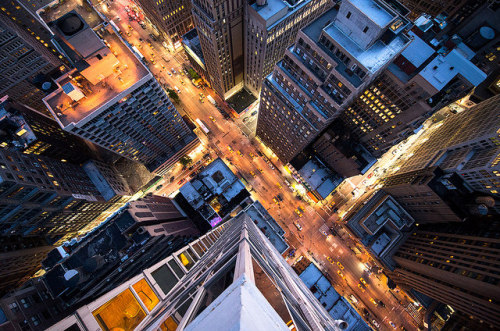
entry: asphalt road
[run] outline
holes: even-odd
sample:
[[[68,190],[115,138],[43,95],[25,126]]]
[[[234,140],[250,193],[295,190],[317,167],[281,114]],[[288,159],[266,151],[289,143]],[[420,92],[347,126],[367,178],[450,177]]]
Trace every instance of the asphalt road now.
[[[180,186],[179,181],[183,179],[189,180],[190,174],[203,164],[202,156],[209,152],[214,157],[221,156],[233,172],[246,179],[253,198],[258,199],[285,230],[288,243],[297,250],[296,257],[305,255],[315,262],[329,277],[337,291],[347,297],[353,293],[359,302],[354,305],[360,313],[366,308],[370,314],[366,320],[376,330],[371,320],[376,320],[382,330],[393,330],[389,322],[393,322],[398,329],[402,326],[408,330],[416,330],[416,323],[399,302],[409,303],[402,293],[391,293],[386,284],[373,274],[369,276],[362,266],[369,258],[365,255],[357,255],[352,251],[353,241],[347,237],[331,236],[325,237],[320,230],[333,225],[358,201],[371,193],[376,185],[377,175],[372,172],[353,178],[343,183],[327,202],[309,205],[287,186],[285,179],[292,181],[291,177],[284,169],[280,161],[268,150],[254,139],[250,133],[255,130],[256,118],[248,114],[238,120],[233,119],[225,120],[218,110],[207,100],[200,102],[200,93],[210,94],[215,97],[213,91],[196,88],[182,72],[182,65],[188,61],[182,51],[170,52],[158,42],[151,41],[151,48],[146,41],[152,32],[151,28],[142,29],[137,22],[129,22],[124,6],[133,6],[129,0],[116,0],[107,6],[107,11],[100,10],[110,18],[122,17],[120,21],[115,21],[122,30],[124,38],[137,47],[149,62],[149,67],[158,80],[172,87],[177,86],[180,90],[180,103],[175,106],[183,114],[187,114],[193,121],[198,118],[203,121],[211,132],[207,134],[197,128],[197,133],[203,145],[191,155],[195,165],[192,169],[184,169],[178,164],[166,174],[159,184],[161,188],[154,193],[167,196],[175,193]],[[379,168],[378,175],[394,166],[398,156],[389,153],[372,169]],[[274,170],[257,152],[267,155],[276,167]],[[358,287],[362,276],[369,285],[363,290]],[[384,301],[386,308],[373,304],[371,299]],[[333,204],[340,209],[335,213],[325,206]],[[279,193],[284,201],[277,203],[272,200]],[[343,266],[344,280],[337,272],[341,270],[337,262]],[[303,228],[300,232],[296,226],[296,222]],[[329,263],[327,257],[331,258],[336,264]],[[152,65],[151,58],[157,63]],[[243,122],[244,117],[251,118]]]

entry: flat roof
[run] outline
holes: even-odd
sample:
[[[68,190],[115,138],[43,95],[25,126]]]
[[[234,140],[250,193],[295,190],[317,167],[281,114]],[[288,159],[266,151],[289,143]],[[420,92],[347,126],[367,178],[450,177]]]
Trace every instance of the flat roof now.
[[[46,6],[39,11],[39,15],[45,23],[49,24],[47,23],[54,21],[63,16],[74,9],[92,29],[103,23],[103,21],[97,12],[85,1],[65,1],[61,3],[55,2],[54,1],[55,5],[50,5]],[[51,8],[48,11],[47,8]],[[81,3],[81,6],[78,4]]]
[[[395,16],[379,6],[375,1],[371,0],[349,0],[350,3],[366,15],[368,19],[369,19],[382,28],[386,26],[393,20]]]
[[[288,10],[288,5],[282,0],[267,0],[266,4],[264,6],[260,6],[255,3],[251,6],[255,11],[259,13],[259,14],[266,22],[281,11],[286,8],[285,14]]]
[[[366,50],[364,50],[357,45],[351,38],[345,35],[342,31],[337,28],[333,22],[324,28],[324,32],[328,35],[339,45],[360,63],[364,67],[373,73],[378,70],[394,58],[395,54],[396,54],[403,50],[409,41],[409,39],[399,34],[386,46],[381,40],[376,41],[371,47]]]
[[[435,50],[413,32],[411,30],[408,34],[413,38],[413,39],[405,50],[400,54],[403,56],[411,63],[417,68],[421,66],[428,58],[434,54]]]
[[[115,67],[114,73],[104,79],[99,83],[94,85],[81,76],[76,69],[73,70],[60,77],[56,82],[60,88],[42,99],[57,121],[64,127],[73,123],[77,123],[98,109],[123,92],[132,88],[142,79],[151,75],[145,66],[124,43],[119,36],[104,29],[108,33],[104,35],[105,41],[119,62]],[[77,79],[82,86],[81,90],[86,96],[78,101],[74,101],[63,91],[62,87],[69,82],[75,82]],[[73,79],[68,76],[72,75]]]
[[[420,73],[421,76],[439,91],[443,88],[458,74],[459,74],[469,81],[472,85],[477,86],[486,79],[487,75],[471,62],[464,57],[456,48],[445,56],[438,56],[425,67]]]

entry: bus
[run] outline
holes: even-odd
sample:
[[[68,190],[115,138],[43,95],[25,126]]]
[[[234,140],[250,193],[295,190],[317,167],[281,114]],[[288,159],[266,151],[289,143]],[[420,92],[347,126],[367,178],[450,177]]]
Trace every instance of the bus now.
[[[143,55],[136,46],[132,46],[132,48],[136,54],[140,57],[141,60],[143,60],[146,58]]]
[[[210,132],[208,128],[206,126],[201,120],[197,118],[195,121],[198,125],[205,133],[205,134],[209,134]]]

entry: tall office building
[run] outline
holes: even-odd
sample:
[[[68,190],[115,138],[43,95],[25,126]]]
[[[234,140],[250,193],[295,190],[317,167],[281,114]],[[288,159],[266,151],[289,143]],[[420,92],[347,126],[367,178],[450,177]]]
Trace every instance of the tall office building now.
[[[310,0],[298,1],[286,0],[221,2],[193,0],[193,15],[209,77],[210,83],[220,97],[226,100],[246,86],[254,95],[259,95],[262,79],[270,73],[275,63],[281,59],[286,48],[293,43],[298,30],[313,20],[333,5],[332,0]]]
[[[498,114],[500,110],[500,95],[489,99],[461,113],[446,118],[441,126],[435,129],[428,136],[420,138],[422,142],[414,152],[414,155],[405,162],[398,171],[398,174],[438,166],[448,173],[456,172],[473,190],[500,197],[500,139],[498,129],[500,125]]]
[[[244,29],[243,14],[246,1],[242,0],[220,2],[212,0],[192,0],[192,7],[193,18],[198,34],[211,85],[218,95],[225,99],[239,90],[243,87],[244,74],[243,33]]]
[[[6,96],[0,100],[0,146],[15,149],[27,154],[42,155],[65,162],[69,162],[79,164],[83,163],[91,158],[91,154],[88,147],[82,139],[62,129],[55,120],[24,105],[16,102]]]
[[[412,39],[410,44],[366,90],[350,104],[346,111],[341,115],[340,120],[353,139],[360,143],[375,157],[380,157],[393,146],[410,136],[433,112],[452,102],[463,97],[486,78],[486,74],[473,64],[460,50],[467,47],[464,43],[460,42],[457,48],[454,43],[448,48],[441,48],[439,55],[414,32],[409,32]]]
[[[130,193],[122,178],[114,171],[103,172],[87,171],[78,166],[44,157],[24,154],[14,150],[0,149],[0,175],[1,181],[0,198],[1,202],[0,215],[0,235],[7,236],[15,235],[24,236],[41,236],[49,239],[54,242],[62,238],[74,236],[104,212],[110,209],[117,210],[129,197]]]
[[[351,101],[355,98],[403,51],[410,41],[404,32],[410,22],[404,18],[408,11],[396,2],[391,1],[387,2],[375,0],[354,0],[342,2],[339,9],[332,9],[300,31],[295,44],[286,51],[283,60],[276,65],[273,73],[266,78],[263,85],[257,129],[257,134],[265,144],[273,150],[283,162],[288,162],[348,107]]]
[[[463,223],[435,224],[422,225],[418,227],[396,253],[393,258],[399,265],[391,276],[394,281],[407,290],[412,288],[438,301],[449,305],[455,309],[476,317],[494,326],[498,326],[500,322],[500,279],[499,275],[500,255],[500,249],[498,241],[500,234],[500,223],[498,219],[488,218],[484,219],[472,219]]]
[[[164,1],[144,0],[138,0],[139,4],[153,24],[154,24],[163,36],[165,36],[171,47],[176,48],[181,47],[181,42],[182,36],[194,27],[192,18],[191,7],[191,1],[187,0]]]
[[[22,14],[19,18],[16,14],[16,7],[23,8],[18,5],[13,6],[9,1],[1,6],[0,17],[0,96],[8,95],[15,100],[22,102],[42,112],[47,112],[46,108],[41,99],[48,93],[42,89],[42,84],[47,81],[46,76],[53,72],[57,72],[63,62],[58,58],[58,54],[49,44],[49,34],[30,14],[26,14],[35,23],[29,24],[26,17],[21,24]],[[47,89],[51,83],[47,83]]]
[[[0,236],[0,296],[9,291],[19,286],[25,282],[41,268],[41,262],[54,247],[48,244],[46,240],[40,237]]]
[[[60,322],[52,326],[49,330],[59,330],[71,327],[72,330],[121,328],[126,329],[161,330],[226,330],[251,328],[257,330],[290,330],[292,323],[297,330],[339,330],[348,326],[342,321],[335,321],[272,245],[265,235],[244,211],[233,219],[216,228],[171,256],[138,274],[92,302],[88,303]]]
[[[54,10],[44,13],[44,19],[48,21],[55,36],[55,42],[75,68],[56,80],[58,89],[47,96],[43,100],[56,120],[63,129],[127,158],[144,164],[150,171],[160,174],[165,172],[186,153],[200,143],[194,133],[189,129],[176,109],[152,74],[124,42],[112,26],[103,22],[94,11],[94,17],[78,7],[72,10],[65,7],[66,13]],[[88,19],[88,24],[76,10],[81,10]]]
[[[286,49],[295,41],[298,31],[307,25],[333,6],[333,0],[308,0],[304,1],[286,0],[260,0],[253,3],[249,2],[245,7],[244,38],[244,71],[245,87],[257,97],[260,93],[263,79],[271,73],[275,64],[282,59]]]

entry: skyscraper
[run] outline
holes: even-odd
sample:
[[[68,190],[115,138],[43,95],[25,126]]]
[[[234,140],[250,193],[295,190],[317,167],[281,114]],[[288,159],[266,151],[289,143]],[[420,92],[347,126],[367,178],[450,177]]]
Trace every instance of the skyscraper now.
[[[182,36],[193,28],[193,23],[191,9],[191,1],[187,0],[163,1],[143,0],[139,0],[138,3],[145,12],[147,16],[152,22],[166,38],[171,47],[177,48],[181,46],[181,40]]]
[[[0,100],[0,146],[15,149],[27,154],[42,155],[65,162],[67,161],[72,163],[79,164],[89,160],[91,156],[89,149],[82,139],[62,129],[55,120],[24,105],[16,102],[6,96]]]
[[[48,244],[46,240],[40,237],[32,237],[10,236],[8,237],[0,236],[0,296],[9,291],[19,286],[25,282],[37,271],[41,269],[41,262],[54,247]]]
[[[58,57],[58,53],[51,51],[49,44],[49,33],[29,14],[27,14],[35,23],[28,25],[23,25],[30,28],[23,28],[15,14],[16,9],[12,12],[3,7],[0,13],[0,56],[2,59],[0,67],[0,96],[8,95],[15,100],[22,102],[34,108],[39,111],[48,113],[41,99],[48,93],[42,90],[42,84],[47,81],[43,78],[52,72],[56,72],[63,63]],[[11,4],[8,2],[7,7],[10,9]],[[11,6],[22,8],[19,6]]]
[[[333,2],[329,0],[309,0],[305,1],[285,0],[260,0],[253,3],[249,2],[245,7],[244,36],[244,72],[245,86],[257,97],[260,93],[263,79],[272,72],[274,66],[283,56],[287,47],[293,44],[300,29],[307,25],[333,6]]]
[[[94,301],[79,308],[71,315],[48,329],[59,330],[71,327],[75,330],[94,328],[112,329],[116,328],[208,330],[229,330],[237,327],[261,330],[290,330],[292,324],[298,329],[325,330],[339,330],[348,326],[342,321],[335,321],[276,250],[247,214],[242,212],[234,219],[220,226],[152,267],[145,270]]]
[[[90,21],[91,27],[83,18],[74,10],[63,15],[47,12],[44,17],[49,23],[54,34],[56,43],[75,68],[56,80],[59,88],[43,99],[53,116],[63,129],[127,158],[142,163],[151,171],[159,174],[163,173],[179,160],[179,158],[196,146],[199,142],[196,136],[187,126],[176,109],[152,74],[124,42],[112,26],[101,21],[97,14]],[[99,37],[94,29],[99,30]]]
[[[409,23],[405,18],[407,11],[395,1],[386,2],[375,0],[353,0],[342,2],[339,9],[332,9],[299,32],[295,44],[286,51],[283,60],[276,65],[273,73],[267,77],[263,84],[257,130],[257,134],[265,144],[273,150],[283,162],[288,162],[348,107],[351,101],[355,98],[403,51],[410,41],[404,32]]]
[[[45,157],[23,154],[14,150],[0,149],[0,174],[1,182],[0,197],[2,201],[0,212],[1,217],[0,230],[0,235],[7,236],[17,235],[22,236],[39,236],[49,239],[51,243],[63,238],[72,237],[76,235],[105,211],[115,210],[122,206],[124,202],[128,200],[130,193],[122,178],[115,172],[110,169],[107,173],[89,172],[78,166]]]
[[[498,129],[500,125],[498,114],[500,110],[500,96],[495,96],[465,111],[447,118],[427,136],[421,138],[422,142],[414,152],[414,155],[402,164],[397,174],[438,166],[447,173],[457,173],[473,190],[500,197],[500,139]]]
[[[255,96],[259,94],[262,80],[272,69],[275,63],[282,57],[285,50],[294,40],[298,30],[310,22],[334,4],[329,0],[317,0],[295,1],[280,0],[266,1],[240,1],[234,2],[226,1],[219,3],[209,0],[193,0],[193,16],[198,33],[211,85],[221,98],[226,99],[241,90],[245,85]]]
[[[460,311],[479,318],[494,326],[498,326],[500,322],[500,280],[498,268],[500,264],[500,248],[498,242],[500,234],[500,223],[498,219],[488,218],[484,219],[472,219],[463,223],[434,224],[422,225],[418,227],[396,253],[393,258],[399,265],[391,276],[396,283],[406,289],[414,289],[440,302],[447,304]]]

